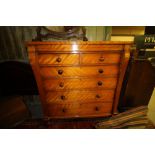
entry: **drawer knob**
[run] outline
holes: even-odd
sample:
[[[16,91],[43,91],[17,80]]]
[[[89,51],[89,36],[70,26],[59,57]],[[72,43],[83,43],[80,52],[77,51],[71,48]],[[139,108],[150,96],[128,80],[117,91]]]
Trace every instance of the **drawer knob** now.
[[[62,100],[65,100],[66,98],[63,94],[61,97]]]
[[[59,86],[62,87],[64,86],[64,83],[62,82],[60,82]]]
[[[102,81],[98,81],[98,86],[101,86],[102,85]]]
[[[56,60],[57,62],[61,62],[61,58],[59,56]]]
[[[63,107],[62,112],[64,112],[65,114],[66,111],[65,107],[64,109]]]
[[[63,74],[63,70],[58,70],[58,74],[60,75]]]
[[[103,62],[104,61],[104,57],[100,57],[99,60],[99,61]]]
[[[99,111],[99,107],[95,107],[95,110],[98,111]]]
[[[96,96],[96,98],[100,98],[101,97],[98,93]]]
[[[99,69],[98,71],[99,73],[103,73],[104,72],[103,69]]]

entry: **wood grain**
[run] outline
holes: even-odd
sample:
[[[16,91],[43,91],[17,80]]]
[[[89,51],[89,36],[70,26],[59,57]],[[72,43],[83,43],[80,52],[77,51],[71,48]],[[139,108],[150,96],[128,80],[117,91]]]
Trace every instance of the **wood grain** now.
[[[129,45],[125,45],[124,49],[124,53],[123,51],[121,60],[120,69],[120,75],[119,73],[118,83],[116,89],[115,98],[113,108],[113,114],[117,114],[118,113],[118,109],[117,109],[118,107],[119,99],[121,91],[123,81],[124,77],[126,71],[130,56],[130,47]]]
[[[115,89],[116,87],[117,82],[117,78],[115,77],[110,77],[108,78],[79,78],[63,79],[65,78],[57,79],[47,79],[43,81],[43,85],[45,90],[48,91],[54,90],[52,91],[59,90],[64,90],[68,89],[66,90],[83,89]]]
[[[55,52],[65,52],[63,53],[70,51],[77,53],[76,52],[78,53],[78,51],[83,52],[96,52],[94,51],[100,52],[98,51],[103,52],[104,50],[107,51],[119,51],[123,50],[123,46],[121,45],[112,45],[114,46],[108,45],[94,45],[96,44],[92,45],[91,44],[89,45],[76,44],[68,45],[64,44],[63,46],[60,44],[61,45],[58,44],[54,45],[38,45],[36,46],[36,50],[39,52],[45,52],[45,51],[54,53]]]
[[[120,53],[112,53],[108,52],[106,55],[105,52],[101,52],[103,53],[95,54],[90,53],[92,54],[82,54],[82,62],[80,63],[85,64],[91,64],[89,65],[94,64],[113,64],[111,63],[118,64],[120,61]]]
[[[52,64],[53,65],[65,65],[63,64],[68,65],[80,64],[79,63],[79,55],[77,54],[42,54],[38,55],[38,60],[39,64],[44,65],[44,64],[48,65]]]
[[[117,75],[119,70],[119,66],[115,65],[110,65],[112,66],[95,66],[89,67],[91,66],[87,67],[60,67],[62,66],[58,67],[41,67],[40,70],[41,75],[43,78],[58,77],[89,77],[96,76],[100,77],[109,76],[115,76]]]
[[[35,42],[27,43],[28,47],[32,47],[35,49],[32,55],[32,51],[28,48],[30,59],[31,64],[36,78],[43,107],[44,117],[47,118],[56,118],[97,117],[102,117],[111,115],[116,113],[122,84],[125,72],[127,67],[130,54],[130,47],[133,42],[106,42],[101,42]]]
[[[77,118],[81,117],[85,118],[86,117],[100,117],[107,116],[111,115],[112,103],[100,103],[102,102],[95,103],[97,104],[87,102],[87,103],[80,104],[78,103],[69,105],[63,104],[56,105],[54,104],[48,104],[46,105],[47,109],[46,110],[46,114],[48,117],[57,118]]]
[[[73,104],[77,102],[101,102],[99,101],[106,102],[112,102],[113,100],[114,94],[114,90],[97,90],[93,91],[85,90],[76,90],[72,91],[60,91],[48,92],[46,95],[46,103],[57,104],[55,103],[60,103],[67,104],[71,103]]]

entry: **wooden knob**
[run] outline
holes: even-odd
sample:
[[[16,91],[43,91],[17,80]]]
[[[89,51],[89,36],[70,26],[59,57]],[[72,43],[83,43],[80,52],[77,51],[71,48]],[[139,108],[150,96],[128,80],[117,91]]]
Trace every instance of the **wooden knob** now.
[[[61,97],[62,100],[65,100],[66,98],[63,94]]]
[[[64,83],[62,82],[60,82],[59,86],[62,87],[64,86]]]
[[[101,86],[102,85],[102,81],[98,81],[98,86]]]
[[[61,62],[61,58],[59,56],[56,60],[57,62]]]
[[[66,111],[65,107],[64,109],[63,107],[62,112],[64,112],[65,114]]]
[[[98,71],[99,73],[103,73],[103,69],[99,69]]]
[[[100,57],[99,60],[99,61],[103,62],[104,61],[104,57]]]
[[[63,70],[58,70],[58,74],[61,74],[59,75],[63,74]]]
[[[99,107],[95,107],[95,110],[98,111],[99,111]]]
[[[98,94],[97,93],[96,98],[100,98],[100,95]]]

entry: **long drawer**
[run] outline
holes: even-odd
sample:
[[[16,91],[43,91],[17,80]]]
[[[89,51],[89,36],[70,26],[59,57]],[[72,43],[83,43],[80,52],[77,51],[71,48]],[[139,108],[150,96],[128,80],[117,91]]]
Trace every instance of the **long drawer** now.
[[[49,117],[58,118],[62,118],[81,117],[90,117],[94,116],[98,117],[107,116],[111,115],[112,105],[112,101],[110,104],[109,102],[107,103],[98,102],[94,104],[95,103],[89,102],[81,104],[78,103],[68,104],[46,104],[46,108],[45,111],[47,116]]]
[[[101,77],[110,75],[115,76],[119,73],[118,72],[119,66],[117,65],[110,65],[106,66],[95,66],[89,67],[91,66],[85,67],[87,66],[79,67],[41,67],[40,70],[41,75],[43,78],[56,77],[88,77],[97,76],[101,76]]]
[[[120,61],[120,53],[110,53],[104,54],[106,53],[102,53],[98,54],[82,54],[81,59],[81,64],[91,64],[89,65],[94,64],[112,64],[112,63],[114,64],[118,64]]]
[[[75,65],[79,64],[79,54],[53,54],[49,53],[51,54],[39,54],[38,57],[38,61],[40,65]]]
[[[110,78],[79,78],[67,79],[63,78],[55,79],[47,79],[43,81],[43,86],[46,91],[48,91],[53,90],[53,91],[57,90],[70,89],[96,89],[94,88],[99,89],[114,89],[116,86],[117,82],[117,78],[112,77]]]
[[[101,102],[99,101],[106,102],[112,102],[113,100],[114,94],[114,90],[98,90],[94,91],[96,90],[91,91],[87,90],[74,90],[72,91],[63,91],[47,92],[46,95],[46,102],[49,103],[70,103],[68,102],[72,103],[81,102],[79,103],[86,102],[91,102],[89,101],[97,102]]]

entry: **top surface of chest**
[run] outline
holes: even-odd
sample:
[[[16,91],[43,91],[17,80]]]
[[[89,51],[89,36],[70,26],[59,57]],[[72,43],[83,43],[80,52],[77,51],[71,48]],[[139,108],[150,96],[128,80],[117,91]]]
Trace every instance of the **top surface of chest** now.
[[[74,53],[79,52],[96,51],[100,51],[113,50],[111,51],[123,50],[125,44],[126,45],[130,45],[133,43],[131,42],[121,42],[103,41],[99,42],[91,41],[81,42],[83,41],[75,42],[71,42],[67,41],[65,42],[29,42],[28,41],[27,46],[35,46],[36,50],[40,52],[50,52],[48,51],[57,52],[67,52],[72,51]]]

